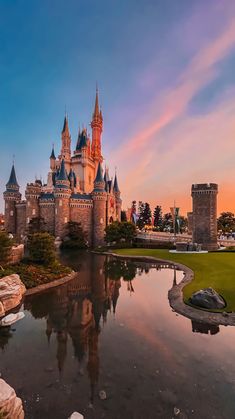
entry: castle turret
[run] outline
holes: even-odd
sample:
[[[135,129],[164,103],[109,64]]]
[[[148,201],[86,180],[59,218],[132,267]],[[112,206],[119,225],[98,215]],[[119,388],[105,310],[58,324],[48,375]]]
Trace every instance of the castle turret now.
[[[54,150],[54,146],[53,145],[52,150],[50,157],[50,168],[53,172],[54,171],[56,167],[55,166],[56,159]]]
[[[61,153],[61,158],[65,160],[65,162],[69,162],[71,158],[71,138],[69,130],[68,121],[68,117],[66,116],[65,115],[63,129],[61,135],[62,142]]]
[[[62,160],[59,173],[56,179],[55,192],[54,191],[55,201],[55,237],[62,237],[64,233],[64,228],[65,224],[69,221],[70,212],[69,207],[69,199],[71,195],[70,182],[67,174],[65,168],[65,163],[63,158]]]
[[[122,200],[120,198],[120,192],[117,179],[117,175],[115,172],[115,176],[113,190],[115,196],[116,208],[116,219],[119,221],[121,221],[121,210]]]
[[[19,191],[19,186],[16,177],[15,169],[13,163],[9,180],[6,185],[6,191],[4,192],[5,208],[5,228],[7,232],[14,234],[16,234],[17,229],[17,225],[16,204],[21,201],[21,195]]]
[[[25,198],[26,196],[26,228],[32,218],[39,217],[40,214],[39,209],[39,199],[41,194],[42,188],[42,184],[40,180],[37,180],[33,183],[28,183],[26,187]]]
[[[105,190],[105,183],[103,178],[102,171],[101,163],[99,161],[96,177],[94,183],[94,189],[92,193],[93,201],[93,245],[96,246],[102,245],[104,242],[104,232],[106,225],[106,206],[107,194]]]
[[[99,106],[98,90],[97,88],[96,93],[95,106],[91,123],[92,133],[92,143],[91,150],[92,156],[94,159],[96,163],[96,168],[98,167],[98,163],[103,161],[103,159],[101,149],[101,136],[103,128],[103,120],[102,113]]]

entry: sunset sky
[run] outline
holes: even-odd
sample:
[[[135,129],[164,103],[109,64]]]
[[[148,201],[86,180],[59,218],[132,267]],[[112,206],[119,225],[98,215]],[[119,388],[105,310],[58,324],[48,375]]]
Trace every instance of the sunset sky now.
[[[162,205],[164,211],[168,211],[174,200],[184,214],[191,209],[190,189],[192,183],[215,182],[219,184],[218,211],[227,210],[235,211],[235,2],[227,0],[37,0],[0,0],[0,142],[1,146],[0,163],[0,210],[3,210],[2,192],[8,179],[14,153],[17,177],[23,193],[26,182],[34,180],[36,174],[46,180],[52,143],[54,142],[56,153],[60,151],[60,136],[66,106],[69,117],[69,124],[74,146],[76,141],[79,124],[89,127],[94,101],[96,80],[99,86],[100,97],[104,118],[103,153],[112,175],[116,165],[123,202],[123,208],[127,208],[134,199]]]

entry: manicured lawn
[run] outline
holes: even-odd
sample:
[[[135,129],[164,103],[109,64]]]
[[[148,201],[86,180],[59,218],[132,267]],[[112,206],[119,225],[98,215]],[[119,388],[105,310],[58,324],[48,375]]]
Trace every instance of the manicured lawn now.
[[[230,312],[235,310],[235,253],[221,253],[219,252],[203,254],[171,254],[168,250],[156,249],[136,249],[123,249],[115,250],[115,253],[122,255],[128,255],[149,256],[157,258],[166,259],[181,263],[191,268],[194,272],[195,278],[189,285],[185,286],[183,291],[184,295],[184,300],[187,304],[189,298],[193,292],[202,288],[211,287],[215,289],[224,298],[227,303],[226,311]]]

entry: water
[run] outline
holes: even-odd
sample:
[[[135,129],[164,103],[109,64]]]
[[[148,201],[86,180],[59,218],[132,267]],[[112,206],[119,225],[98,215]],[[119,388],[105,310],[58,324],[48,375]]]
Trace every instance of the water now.
[[[158,418],[235,419],[235,373],[234,354],[235,330],[231,327],[212,327],[193,323],[188,319],[173,313],[169,305],[167,294],[174,280],[180,281],[183,272],[170,269],[159,269],[155,266],[144,263],[122,262],[87,253],[64,257],[64,261],[79,270],[78,278],[68,284],[42,295],[26,299],[24,303],[25,318],[14,325],[8,334],[0,335],[0,371],[4,379],[15,388],[18,395],[22,398],[27,419],[66,419],[74,410],[84,414],[85,419],[153,419]],[[108,398],[102,401],[98,393],[103,390]]]

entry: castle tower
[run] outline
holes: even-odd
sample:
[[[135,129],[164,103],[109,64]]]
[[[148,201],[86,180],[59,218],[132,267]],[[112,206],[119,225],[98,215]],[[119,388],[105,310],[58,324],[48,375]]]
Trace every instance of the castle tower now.
[[[70,217],[69,203],[69,199],[71,195],[70,182],[67,174],[65,168],[64,158],[61,163],[60,170],[56,180],[55,190],[54,194],[55,198],[55,237],[62,237],[64,233],[64,228],[65,224],[69,221]]]
[[[54,150],[54,146],[53,144],[52,151],[50,157],[50,167],[51,171],[53,171],[54,172],[56,168],[55,162],[56,164],[56,159]]]
[[[202,244],[202,248],[206,250],[217,250],[218,247],[217,242],[217,203],[218,185],[213,183],[206,184],[193,184],[191,192],[193,203],[192,231],[193,241],[195,243]]]
[[[97,171],[98,163],[101,162],[102,164],[103,159],[101,149],[101,136],[103,128],[103,120],[102,113],[99,106],[98,89],[96,89],[96,94],[95,105],[92,119],[91,123],[92,133],[92,141],[91,152],[96,164],[96,169]]]
[[[14,165],[13,163],[12,167],[9,180],[6,185],[6,190],[3,195],[4,195],[5,205],[5,228],[7,232],[14,234],[16,234],[17,228],[17,227],[16,204],[20,202],[21,200],[21,195],[19,191],[19,186],[16,177]]]
[[[95,247],[104,244],[104,232],[106,225],[106,206],[107,194],[105,190],[105,183],[103,178],[102,173],[101,163],[99,161],[98,165],[97,174],[94,183],[94,189],[92,193],[93,203],[93,244]]]
[[[67,163],[70,162],[71,156],[71,138],[69,130],[68,121],[68,119],[67,114],[64,119],[64,123],[63,128],[61,135],[62,144],[61,151],[61,159],[64,159],[66,164]],[[67,164],[66,167],[67,169]]]
[[[116,206],[116,220],[121,221],[121,210],[122,200],[120,198],[120,190],[118,185],[117,176],[115,172],[115,176],[113,190],[115,196]]]
[[[40,214],[39,209],[39,199],[42,189],[42,185],[40,180],[37,180],[33,183],[27,184],[26,189],[25,195],[26,199],[26,226],[27,226],[32,218],[39,217]]]

